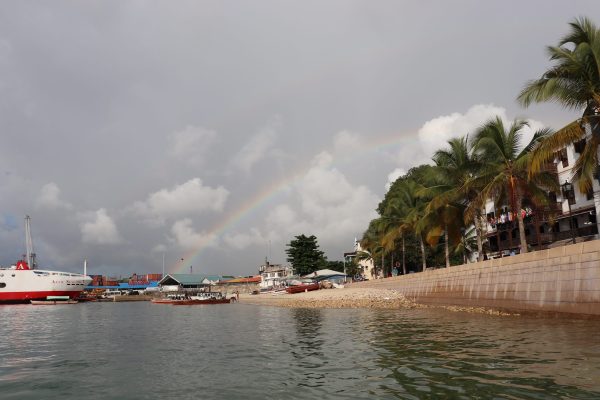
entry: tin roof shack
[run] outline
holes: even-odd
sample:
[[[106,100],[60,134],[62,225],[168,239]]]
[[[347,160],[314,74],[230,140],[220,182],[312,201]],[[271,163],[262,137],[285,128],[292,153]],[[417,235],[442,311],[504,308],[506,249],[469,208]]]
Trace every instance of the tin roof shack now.
[[[211,285],[210,280],[206,279],[206,275],[190,274],[169,274],[160,280],[158,284],[162,291],[167,292],[194,291],[195,292],[207,288]]]
[[[332,270],[328,269],[323,269],[314,272],[310,274],[303,276],[303,278],[309,278],[315,281],[320,282],[326,280],[332,283],[339,285],[344,284],[346,281],[347,275],[342,272]]]

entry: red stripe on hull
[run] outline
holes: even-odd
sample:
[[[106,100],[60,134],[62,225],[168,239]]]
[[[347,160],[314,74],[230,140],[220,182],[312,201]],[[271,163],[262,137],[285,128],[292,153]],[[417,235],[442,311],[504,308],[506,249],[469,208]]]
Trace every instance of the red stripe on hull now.
[[[29,292],[25,291],[23,292],[0,292],[0,303],[18,303],[22,302],[26,303],[32,300],[45,300],[47,296],[69,296],[70,298],[74,298],[78,296],[82,291],[41,291]]]

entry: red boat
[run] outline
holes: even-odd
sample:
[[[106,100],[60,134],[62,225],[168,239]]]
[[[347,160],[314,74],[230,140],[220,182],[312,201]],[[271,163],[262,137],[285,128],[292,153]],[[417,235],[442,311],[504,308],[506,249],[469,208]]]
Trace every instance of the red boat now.
[[[308,284],[300,285],[290,286],[285,289],[288,294],[292,294],[306,292],[320,289],[320,284],[318,283],[310,283],[312,284]]]
[[[205,299],[201,300],[195,299],[181,300],[177,300],[170,303],[173,305],[192,305],[213,304],[226,304],[231,302],[231,300],[229,299],[224,298],[220,299]]]

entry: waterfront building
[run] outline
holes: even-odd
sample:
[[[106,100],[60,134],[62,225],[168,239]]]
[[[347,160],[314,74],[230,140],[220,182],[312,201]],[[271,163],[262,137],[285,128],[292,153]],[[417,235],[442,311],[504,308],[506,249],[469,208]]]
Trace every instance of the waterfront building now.
[[[162,291],[170,292],[189,291],[195,291],[206,288],[220,281],[219,277],[215,276],[209,276],[197,274],[168,274],[157,283]]]
[[[373,258],[363,259],[358,260],[358,264],[362,272],[362,276],[367,279],[377,279],[376,271],[374,265]],[[364,251],[361,246],[359,241],[355,237],[354,244],[354,250],[351,252],[344,253],[344,263],[348,264],[354,261],[357,256],[357,254]]]
[[[260,288],[265,290],[279,287],[283,286],[283,282],[290,278],[294,276],[294,272],[293,267],[289,266],[285,266],[280,264],[272,264],[267,260],[265,260],[265,264],[260,266],[258,271],[261,278]]]
[[[525,198],[521,212],[524,216],[526,240],[531,249],[542,249],[556,246],[571,242],[578,242],[599,238],[600,222],[597,217],[600,212],[600,168],[597,169],[593,178],[593,188],[586,193],[582,193],[577,182],[573,182],[572,168],[585,146],[585,139],[558,151],[554,160],[546,167],[556,173],[556,178],[561,187],[560,193],[548,192],[551,202],[547,207],[537,208]],[[485,208],[486,216],[483,225],[485,230],[490,254],[485,254],[491,257],[506,256],[520,252],[520,244],[518,224],[515,216],[507,205],[495,209],[494,202],[490,200],[486,204]]]

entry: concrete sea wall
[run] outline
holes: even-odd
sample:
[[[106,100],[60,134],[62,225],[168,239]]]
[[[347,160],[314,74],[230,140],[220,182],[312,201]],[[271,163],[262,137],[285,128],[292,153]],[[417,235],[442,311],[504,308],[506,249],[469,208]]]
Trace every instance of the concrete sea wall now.
[[[352,284],[358,287],[369,287],[393,289],[402,292],[407,298],[426,304],[455,305],[538,312],[568,313],[600,316],[600,239],[529,253],[447,268],[433,269],[420,273]]]

